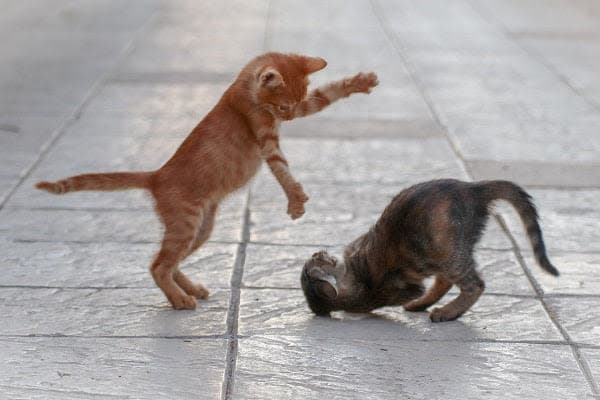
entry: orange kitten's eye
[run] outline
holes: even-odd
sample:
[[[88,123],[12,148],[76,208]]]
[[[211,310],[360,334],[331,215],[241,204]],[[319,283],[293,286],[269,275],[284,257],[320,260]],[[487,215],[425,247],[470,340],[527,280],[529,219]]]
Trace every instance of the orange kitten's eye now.
[[[278,108],[278,110],[282,112],[286,112],[290,110],[290,107],[286,105],[279,105]]]

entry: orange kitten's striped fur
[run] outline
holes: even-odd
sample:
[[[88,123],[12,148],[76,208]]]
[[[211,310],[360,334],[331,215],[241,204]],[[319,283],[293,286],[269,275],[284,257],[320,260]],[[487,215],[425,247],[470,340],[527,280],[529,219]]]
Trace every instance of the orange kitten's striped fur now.
[[[288,213],[294,220],[304,214],[304,204],[308,199],[300,183],[291,175],[286,159],[280,150],[278,129],[281,120],[289,120],[318,112],[333,102],[354,93],[368,93],[378,83],[375,73],[360,74],[317,88],[307,95],[308,75],[324,68],[327,64],[323,59],[291,54],[268,53],[252,60],[242,71],[217,104],[193,130],[168,162],[156,171],[85,174],[71,177],[53,183],[40,181],[35,187],[57,194],[82,190],[118,190],[134,188],[147,189],[154,196],[156,209],[165,227],[161,248],[151,266],[151,274],[175,309],[193,309],[196,305],[195,298],[207,298],[208,292],[204,286],[192,283],[178,268],[178,264],[208,239],[213,227],[218,204],[226,195],[246,184],[257,171],[262,161],[266,161],[288,198]]]

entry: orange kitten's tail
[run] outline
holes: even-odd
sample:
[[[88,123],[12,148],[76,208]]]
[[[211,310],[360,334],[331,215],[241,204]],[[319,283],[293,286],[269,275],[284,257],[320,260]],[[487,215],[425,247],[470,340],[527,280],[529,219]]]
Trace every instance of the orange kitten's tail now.
[[[54,182],[49,182],[43,181],[36,184],[36,188],[44,190],[54,194],[62,194],[74,191],[91,190],[104,191],[121,190],[135,188],[148,188],[154,172],[118,172],[116,173],[99,173],[79,175],[67,178]]]

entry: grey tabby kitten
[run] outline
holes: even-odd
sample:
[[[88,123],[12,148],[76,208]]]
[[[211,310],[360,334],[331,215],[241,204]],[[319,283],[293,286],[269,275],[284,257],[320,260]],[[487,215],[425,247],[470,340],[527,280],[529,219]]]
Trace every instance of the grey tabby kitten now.
[[[317,252],[305,263],[300,280],[309,306],[317,315],[328,315],[330,311],[368,312],[379,307],[401,305],[408,311],[422,311],[438,301],[454,284],[460,288],[460,295],[445,306],[432,309],[430,319],[435,322],[454,320],[470,308],[478,299],[484,290],[484,283],[476,270],[473,251],[484,230],[492,201],[500,199],[508,201],[518,212],[525,227],[537,261],[544,270],[557,277],[560,272],[548,261],[536,210],[529,195],[520,187],[509,181],[485,181],[469,183],[456,180],[436,180],[418,184],[403,191],[394,198],[373,227],[346,247],[342,263],[324,251]],[[432,275],[436,277],[433,286],[424,294],[423,279]]]

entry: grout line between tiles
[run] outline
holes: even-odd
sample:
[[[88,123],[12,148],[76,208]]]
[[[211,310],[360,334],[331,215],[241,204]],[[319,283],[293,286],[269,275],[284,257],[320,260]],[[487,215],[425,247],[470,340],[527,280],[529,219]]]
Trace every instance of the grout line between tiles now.
[[[224,374],[221,397],[222,400],[227,400],[232,398],[233,388],[235,377],[235,371],[237,362],[238,346],[238,323],[240,300],[240,290],[246,256],[246,251],[250,233],[250,201],[251,191],[249,186],[246,192],[246,199],[244,207],[244,211],[242,233],[242,241],[238,245],[237,253],[231,278],[231,284],[230,297],[227,318],[227,332],[228,342],[226,360],[226,366]]]

